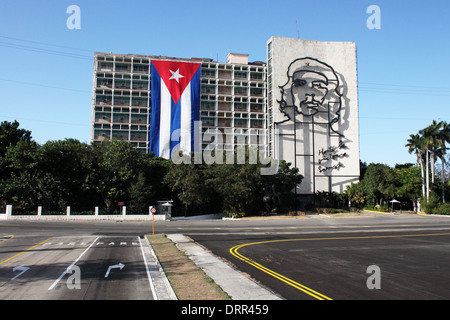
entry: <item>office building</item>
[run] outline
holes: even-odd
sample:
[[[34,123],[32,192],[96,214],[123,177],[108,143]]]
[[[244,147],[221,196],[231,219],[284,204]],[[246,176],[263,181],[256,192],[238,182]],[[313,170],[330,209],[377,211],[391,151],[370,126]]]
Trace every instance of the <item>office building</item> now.
[[[201,63],[200,92],[200,113],[202,150],[224,149],[229,152],[242,145],[257,146],[265,155],[275,159],[288,161],[298,168],[305,180],[295,190],[295,194],[310,195],[319,191],[342,192],[349,183],[359,181],[359,137],[356,47],[354,42],[329,42],[273,37],[267,41],[267,62],[249,62],[247,54],[229,53],[225,63],[203,58],[192,58],[188,59],[128,54],[95,53],[93,79],[91,142],[116,139],[128,141],[142,153],[148,153],[151,110],[151,71],[150,64],[152,60],[172,60]]]
[[[201,86],[200,119],[202,123],[203,143],[203,149],[214,148],[214,141],[223,141],[225,150],[232,150],[236,146],[251,142],[260,144],[261,148],[265,148],[267,142],[258,140],[266,139],[266,67],[264,62],[248,62],[248,55],[230,53],[227,57],[227,63],[216,62],[211,59],[184,59],[155,56],[147,56],[127,54],[95,53],[93,80],[92,113],[91,142],[116,139],[128,141],[141,152],[146,153],[149,148],[149,141],[151,105],[151,82],[150,66],[151,60],[177,60],[191,62],[201,62]]]

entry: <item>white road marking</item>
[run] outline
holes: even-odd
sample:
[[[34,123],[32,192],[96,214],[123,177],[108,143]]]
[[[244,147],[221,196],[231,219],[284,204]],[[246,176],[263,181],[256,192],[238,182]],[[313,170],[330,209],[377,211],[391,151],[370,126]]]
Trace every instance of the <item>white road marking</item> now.
[[[119,268],[121,271],[125,266],[125,265],[121,263],[114,265],[108,267],[107,271],[104,277],[107,278],[108,278],[109,275],[111,270],[114,269]]]
[[[141,240],[138,236],[140,247],[141,247],[141,251],[145,266],[148,279],[150,286],[150,288],[154,298],[154,300],[158,300],[157,294],[154,286],[153,281],[151,277],[149,268],[148,264],[144,251]]]
[[[21,272],[12,278],[10,279],[13,280],[14,280],[30,269],[30,267],[20,266],[18,267],[13,268],[13,271],[21,271]]]
[[[83,252],[60,276],[49,288],[48,290],[52,290],[59,282],[64,276],[66,274],[67,274],[78,261],[92,246],[100,237],[98,237],[89,245],[90,246],[83,251]]]

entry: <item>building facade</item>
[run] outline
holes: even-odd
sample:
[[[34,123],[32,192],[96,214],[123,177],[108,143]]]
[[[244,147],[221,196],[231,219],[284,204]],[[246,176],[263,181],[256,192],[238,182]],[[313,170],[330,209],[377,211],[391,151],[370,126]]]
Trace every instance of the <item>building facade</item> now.
[[[305,178],[296,190],[296,194],[313,194],[318,191],[335,192],[343,192],[348,184],[359,181],[360,170],[359,161],[359,139],[356,46],[354,42],[325,42],[286,38],[272,37],[267,43],[268,73],[268,131],[270,155],[274,158],[286,160],[294,165]]]
[[[288,161],[298,168],[305,180],[295,189],[295,194],[313,194],[318,191],[344,191],[346,185],[359,180],[359,140],[356,47],[353,42],[325,42],[273,37],[267,41],[267,62],[249,62],[247,54],[228,53],[226,63],[196,58],[186,59],[126,54],[95,53],[93,81],[91,142],[116,139],[128,141],[142,153],[148,153],[151,109],[151,81],[150,66],[151,60],[175,60],[191,62],[201,62],[201,87],[200,113],[202,150],[221,149],[232,152],[236,147],[245,145],[256,146],[267,156],[275,159]]]
[[[208,150],[216,147],[231,151],[237,145],[259,144],[261,148],[267,148],[266,115],[267,98],[266,93],[266,65],[262,62],[248,63],[248,55],[230,53],[227,57],[227,63],[216,62],[211,59],[182,59],[157,56],[126,55],[107,53],[95,53],[93,80],[92,113],[91,142],[116,139],[128,141],[142,153],[147,153],[149,149],[149,140],[151,105],[151,82],[150,66],[151,60],[176,60],[192,62],[201,62],[201,87],[200,118],[202,125],[202,148]]]

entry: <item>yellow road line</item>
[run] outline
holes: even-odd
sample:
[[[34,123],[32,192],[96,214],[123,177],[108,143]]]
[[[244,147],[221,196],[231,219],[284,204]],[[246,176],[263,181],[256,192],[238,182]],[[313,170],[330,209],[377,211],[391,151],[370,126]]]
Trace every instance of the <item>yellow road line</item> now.
[[[47,239],[27,249],[9,258],[5,260],[0,262],[0,265],[15,258],[20,255],[27,252],[40,245],[53,238],[54,237],[51,237]]]
[[[332,300],[332,299],[314,290],[307,287],[271,270],[242,255],[237,252],[237,250],[246,245],[241,245],[231,248],[230,251],[231,253],[238,258],[260,270],[278,279],[299,290],[319,300]]]
[[[232,255],[254,267],[262,271],[307,294],[319,300],[332,300],[332,299],[312,289],[307,287],[272,270],[263,266],[239,253],[238,250],[244,247],[261,244],[276,243],[286,242],[303,241],[333,240],[342,240],[365,239],[395,238],[412,237],[439,236],[450,235],[450,233],[441,233],[437,234],[428,234],[406,235],[393,235],[377,236],[339,237],[317,238],[290,239],[263,241],[243,244],[233,247],[229,250]]]

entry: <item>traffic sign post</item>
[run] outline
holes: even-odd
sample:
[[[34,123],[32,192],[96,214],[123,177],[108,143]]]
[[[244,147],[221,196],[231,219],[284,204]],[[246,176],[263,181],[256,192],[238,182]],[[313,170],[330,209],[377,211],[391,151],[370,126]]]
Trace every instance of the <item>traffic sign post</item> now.
[[[152,215],[152,233],[154,236],[154,217],[156,213],[156,211],[157,211],[155,207],[151,206],[150,208],[150,212]]]

